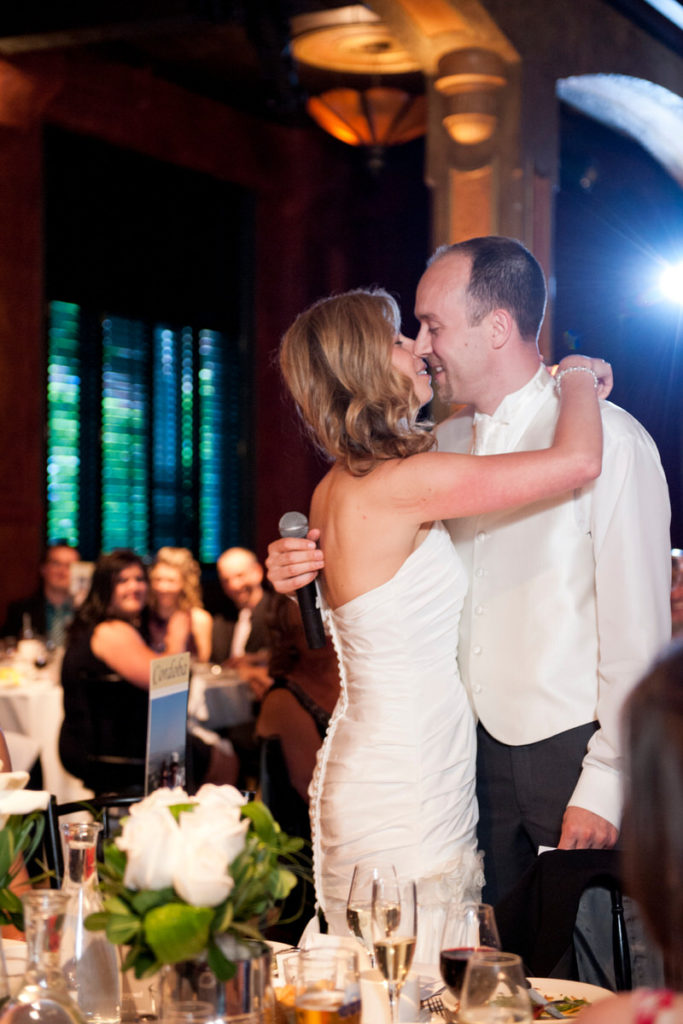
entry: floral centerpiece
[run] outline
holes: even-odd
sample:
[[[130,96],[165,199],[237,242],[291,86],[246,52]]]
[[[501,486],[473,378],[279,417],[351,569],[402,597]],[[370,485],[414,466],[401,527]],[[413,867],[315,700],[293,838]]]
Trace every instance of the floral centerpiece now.
[[[203,785],[194,797],[179,789],[160,789],[131,808],[120,835],[106,844],[100,874],[105,909],[88,917],[85,925],[92,930],[105,930],[110,942],[130,946],[121,969],[133,968],[137,977],[151,975],[167,964],[176,964],[204,954],[214,975],[222,982],[231,978],[236,970],[231,955],[236,942],[261,939],[260,925],[267,913],[289,894],[296,882],[296,854],[303,840],[285,836],[263,803],[248,803],[239,791],[230,786]]]
[[[51,795],[45,791],[32,791],[23,789],[30,778],[27,772],[0,772],[0,925],[11,924],[21,931],[23,927],[23,908],[20,897],[11,888],[11,883],[22,868],[24,861],[30,860],[41,842],[44,830],[44,816],[41,812],[47,808]]]

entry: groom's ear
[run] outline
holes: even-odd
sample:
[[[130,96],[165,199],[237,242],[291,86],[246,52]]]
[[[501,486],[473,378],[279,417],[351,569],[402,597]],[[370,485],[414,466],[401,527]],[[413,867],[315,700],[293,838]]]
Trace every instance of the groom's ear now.
[[[489,315],[490,328],[491,332],[491,344],[494,349],[500,349],[508,342],[516,327],[516,323],[509,311],[503,308],[496,308]]]

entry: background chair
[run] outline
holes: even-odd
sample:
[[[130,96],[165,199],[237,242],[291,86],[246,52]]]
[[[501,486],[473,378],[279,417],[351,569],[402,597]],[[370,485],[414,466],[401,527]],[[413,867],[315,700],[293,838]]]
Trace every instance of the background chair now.
[[[619,852],[612,850],[556,850],[541,854],[510,894],[498,903],[495,910],[503,948],[521,955],[530,977],[559,977],[579,981],[573,935],[581,895],[588,889],[598,887],[609,891],[612,911],[612,957],[617,991],[632,988],[630,955],[624,915],[619,858]]]

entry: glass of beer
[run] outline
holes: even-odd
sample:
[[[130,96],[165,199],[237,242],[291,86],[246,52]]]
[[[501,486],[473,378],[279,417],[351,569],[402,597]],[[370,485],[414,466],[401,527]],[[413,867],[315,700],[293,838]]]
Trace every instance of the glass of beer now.
[[[277,972],[272,978],[273,992],[275,1000],[274,1014],[275,1018],[275,1024],[295,1024],[295,1011],[294,1007],[298,972],[298,962],[301,954],[299,950],[293,950],[276,956]]]
[[[296,994],[294,1003],[296,1024],[360,1024],[360,992],[357,954],[351,950],[339,948],[316,948],[300,952],[297,962]]]

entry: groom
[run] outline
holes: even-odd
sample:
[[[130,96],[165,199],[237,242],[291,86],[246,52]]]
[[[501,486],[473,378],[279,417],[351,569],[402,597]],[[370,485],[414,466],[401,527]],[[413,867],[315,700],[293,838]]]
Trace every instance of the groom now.
[[[670,636],[670,559],[668,491],[656,448],[648,434],[629,414],[609,403],[603,403],[604,457],[601,477],[584,490],[522,508],[447,523],[471,582],[461,620],[459,658],[461,672],[478,718],[477,794],[480,808],[479,845],[485,851],[486,901],[495,903],[510,890],[543,845],[565,848],[609,848],[616,843],[621,813],[619,715],[624,699]],[[549,447],[559,408],[553,381],[541,365],[537,342],[546,302],[545,280],[538,262],[518,241],[486,236],[437,251],[418,285],[415,312],[421,325],[415,351],[428,360],[440,399],[469,406],[437,426],[440,450],[489,454]],[[324,559],[301,540],[271,543],[267,562],[269,578],[277,590],[286,593],[309,581]]]

